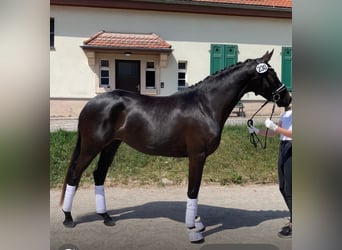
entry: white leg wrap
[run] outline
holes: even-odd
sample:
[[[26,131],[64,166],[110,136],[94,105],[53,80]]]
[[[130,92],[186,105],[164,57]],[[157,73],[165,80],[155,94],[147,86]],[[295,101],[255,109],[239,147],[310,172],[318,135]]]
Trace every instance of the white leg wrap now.
[[[201,218],[198,216],[196,216],[195,221],[195,227],[197,231],[201,232],[205,230],[205,226],[204,225],[201,221]]]
[[[195,225],[195,217],[197,216],[198,204],[198,199],[192,199],[188,198],[187,203],[186,211],[186,215],[185,222],[187,227],[190,228],[194,227]]]
[[[96,212],[101,214],[106,212],[106,202],[105,198],[104,185],[98,185],[100,186],[95,186],[95,190],[96,208]]]
[[[197,229],[195,228],[191,228],[193,229],[188,229],[189,238],[190,242],[192,242],[193,243],[202,241],[204,238],[201,232],[197,231]]]
[[[68,185],[67,184],[64,198],[63,207],[63,211],[67,212],[71,212],[72,206],[73,201],[76,189],[76,186],[72,186]]]

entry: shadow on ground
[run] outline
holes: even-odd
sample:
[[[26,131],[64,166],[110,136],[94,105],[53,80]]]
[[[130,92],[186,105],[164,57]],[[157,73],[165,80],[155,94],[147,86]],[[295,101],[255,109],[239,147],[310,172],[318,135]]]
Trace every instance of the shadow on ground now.
[[[202,219],[202,222],[206,225],[207,229],[203,234],[204,237],[227,229],[236,229],[242,227],[250,227],[255,226],[265,221],[274,219],[283,218],[289,215],[288,211],[270,210],[245,210],[232,208],[228,208],[204,205],[199,205],[198,212]],[[115,210],[109,210],[108,214],[112,216],[116,221],[131,219],[142,219],[167,218],[179,222],[184,222],[185,216],[186,202],[169,201],[164,202],[151,202],[138,206],[129,207]],[[101,217],[94,213],[82,215],[74,219],[77,224],[87,223],[95,221],[102,221]],[[214,228],[207,230],[210,226],[215,226]]]

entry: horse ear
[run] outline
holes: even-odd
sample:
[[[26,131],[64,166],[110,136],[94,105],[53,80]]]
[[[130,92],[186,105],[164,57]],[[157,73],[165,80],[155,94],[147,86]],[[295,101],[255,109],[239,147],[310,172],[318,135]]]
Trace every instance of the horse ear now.
[[[274,50],[273,48],[272,50],[269,54],[268,50],[262,58],[261,58],[263,62],[267,63],[271,58],[273,54]]]

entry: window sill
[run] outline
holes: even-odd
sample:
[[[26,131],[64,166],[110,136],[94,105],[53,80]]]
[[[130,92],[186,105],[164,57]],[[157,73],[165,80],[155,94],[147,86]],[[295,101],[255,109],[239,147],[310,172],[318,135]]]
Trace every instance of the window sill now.
[[[158,93],[157,94],[157,89],[155,88],[146,88],[144,92],[144,94],[149,95],[157,95]]]
[[[113,90],[109,87],[111,86],[98,86],[96,89],[96,94],[100,94],[111,91]]]
[[[187,87],[178,87],[178,90],[183,90],[187,89]]]

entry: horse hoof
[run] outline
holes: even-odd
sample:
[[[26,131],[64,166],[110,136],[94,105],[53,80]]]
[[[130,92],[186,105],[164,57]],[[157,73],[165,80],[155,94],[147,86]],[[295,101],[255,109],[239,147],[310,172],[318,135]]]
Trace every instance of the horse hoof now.
[[[203,232],[205,230],[205,226],[204,225],[201,221],[201,219],[198,215],[195,220],[195,227],[198,232]]]
[[[109,216],[108,213],[101,213],[103,214],[98,214],[104,219],[103,223],[107,226],[113,226],[115,225],[115,221],[112,219],[113,218]]]
[[[115,225],[115,221],[111,218],[110,220],[104,220],[104,222],[103,223],[107,226],[114,226]]]
[[[201,232],[197,231],[196,227],[190,229],[188,228],[189,239],[191,243],[200,243],[204,241],[204,238]]]
[[[67,228],[74,228],[76,225],[73,220],[65,220],[64,222],[63,220],[63,225]]]

